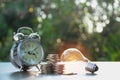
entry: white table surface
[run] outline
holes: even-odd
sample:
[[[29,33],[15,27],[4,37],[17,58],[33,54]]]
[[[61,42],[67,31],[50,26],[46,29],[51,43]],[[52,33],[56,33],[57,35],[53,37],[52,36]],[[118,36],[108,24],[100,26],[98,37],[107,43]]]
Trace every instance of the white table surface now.
[[[34,71],[33,69],[32,73],[28,72],[23,72],[16,68],[9,62],[0,62],[0,80],[120,80],[120,62],[93,62],[95,63],[99,66],[99,70],[94,74],[93,75],[88,72],[85,71],[83,67],[81,68],[78,67],[80,66],[75,67],[71,67],[71,68],[75,68],[77,73],[76,75],[64,75],[48,74],[41,74],[37,75],[39,74],[36,75],[34,72]]]

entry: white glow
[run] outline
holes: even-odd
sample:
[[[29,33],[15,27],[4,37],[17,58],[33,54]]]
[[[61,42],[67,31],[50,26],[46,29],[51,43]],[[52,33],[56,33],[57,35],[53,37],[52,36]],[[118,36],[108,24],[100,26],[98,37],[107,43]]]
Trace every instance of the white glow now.
[[[103,28],[99,27],[98,28],[97,26],[96,31],[100,33],[101,32],[103,31]]]
[[[42,13],[44,14],[41,15],[44,20],[46,18],[46,14]]]
[[[116,17],[116,21],[120,22],[120,17]]]
[[[97,21],[98,20],[98,16],[94,16],[94,20]]]
[[[40,16],[41,8],[37,7],[36,10],[37,14],[36,12],[37,16]]]
[[[37,20],[40,22],[42,22],[42,18],[41,17],[37,17]]]
[[[107,16],[105,15],[102,16],[104,21],[105,20],[107,19]]]
[[[103,7],[106,7],[108,5],[104,2],[102,2]]]
[[[86,5],[89,6],[90,6],[90,2],[86,2]]]
[[[81,4],[82,3],[85,3],[87,1],[85,0],[79,0]]]
[[[96,7],[98,4],[96,0],[92,0],[91,4],[92,8],[96,8]]]
[[[100,33],[101,32],[103,31],[103,24],[99,22],[97,24],[96,31]]]
[[[114,0],[114,8],[118,8],[119,6],[119,1],[118,0]]]
[[[61,39],[59,38],[55,41],[57,41],[57,43],[61,43]]]
[[[38,24],[38,28],[41,28],[43,26],[40,24]]]
[[[52,14],[48,14],[48,18],[51,19],[52,19]]]
[[[51,9],[52,7],[53,9],[57,7],[55,3],[52,3],[51,5]]]
[[[108,24],[111,22],[108,20],[106,20],[105,23]]]
[[[93,32],[93,24],[91,20],[86,16],[84,19],[84,23],[87,24],[88,28],[88,32],[91,33]]]
[[[81,0],[75,0],[75,4],[78,5],[79,5],[80,1]]]
[[[88,24],[88,32],[91,33],[93,32],[93,25],[92,21],[89,21]]]
[[[43,12],[45,11],[41,11],[41,8],[36,8],[37,12],[37,14],[36,12],[37,16],[41,16],[37,18],[39,22],[40,21],[41,23],[41,19],[39,18],[45,19],[47,17],[45,13]]]
[[[85,3],[87,1],[85,0],[75,0],[75,4],[78,5],[81,3]]]
[[[109,3],[108,8],[111,12],[112,10],[113,9],[111,4],[110,5]]]
[[[102,23],[102,27],[105,27],[107,25],[104,23]]]

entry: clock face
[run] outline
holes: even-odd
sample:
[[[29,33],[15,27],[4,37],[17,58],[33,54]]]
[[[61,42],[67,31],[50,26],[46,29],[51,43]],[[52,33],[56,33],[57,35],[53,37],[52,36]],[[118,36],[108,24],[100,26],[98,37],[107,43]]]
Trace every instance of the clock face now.
[[[42,48],[39,42],[39,41],[31,39],[28,39],[23,42],[19,44],[21,45],[18,46],[18,53],[21,60],[27,65],[37,65],[43,58],[44,53]]]

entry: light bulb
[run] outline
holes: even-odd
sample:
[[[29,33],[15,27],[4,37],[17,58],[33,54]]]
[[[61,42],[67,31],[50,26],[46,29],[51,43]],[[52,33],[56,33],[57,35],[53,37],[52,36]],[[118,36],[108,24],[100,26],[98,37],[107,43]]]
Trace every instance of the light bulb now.
[[[98,70],[98,66],[96,64],[89,62],[91,61],[87,59],[78,49],[74,48],[69,48],[64,51],[63,52],[61,56],[61,61],[66,62],[78,61],[82,61],[86,63],[86,65],[85,69],[88,71],[93,73]]]
[[[88,59],[84,57],[84,56],[78,49],[74,48],[68,48],[70,49],[66,49],[62,54],[61,57],[61,61],[67,62],[74,61],[81,61],[88,62]]]

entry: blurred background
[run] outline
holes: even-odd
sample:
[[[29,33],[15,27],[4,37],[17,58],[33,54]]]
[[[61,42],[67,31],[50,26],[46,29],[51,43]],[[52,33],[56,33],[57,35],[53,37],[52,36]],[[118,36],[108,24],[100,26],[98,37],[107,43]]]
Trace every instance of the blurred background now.
[[[51,53],[56,54],[56,53],[60,55],[66,49],[72,47],[79,49],[88,59],[95,61],[119,61],[120,59],[120,9],[119,4],[120,6],[120,0],[0,0],[0,61],[10,61],[9,57],[11,48],[13,43],[13,32],[16,32],[19,27],[26,26],[30,27],[36,32],[38,32],[41,37],[41,43],[43,47],[46,56]]]

